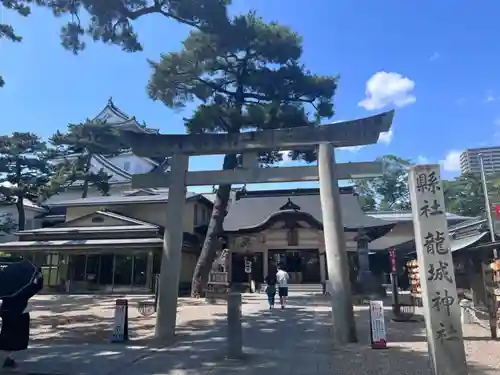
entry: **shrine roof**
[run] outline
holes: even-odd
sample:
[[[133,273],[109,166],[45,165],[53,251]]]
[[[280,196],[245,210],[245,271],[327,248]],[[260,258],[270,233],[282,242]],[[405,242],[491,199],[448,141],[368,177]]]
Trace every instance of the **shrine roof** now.
[[[224,222],[224,229],[228,232],[240,232],[264,229],[271,221],[275,221],[284,214],[295,216],[297,220],[304,220],[322,229],[322,212],[319,189],[297,189],[293,190],[248,192],[238,194],[238,199],[230,205],[228,214]],[[348,232],[360,229],[380,229],[386,233],[391,230],[395,223],[365,215],[361,209],[358,199],[351,188],[340,188],[340,200],[342,211],[342,219],[344,227]],[[378,233],[377,237],[384,234]]]

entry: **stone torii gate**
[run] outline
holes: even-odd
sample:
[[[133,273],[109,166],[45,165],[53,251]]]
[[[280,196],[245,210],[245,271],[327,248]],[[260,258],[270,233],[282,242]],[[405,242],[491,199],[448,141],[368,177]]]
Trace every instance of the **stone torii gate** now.
[[[332,302],[334,340],[339,344],[356,341],[354,319],[343,223],[342,224],[338,180],[375,177],[382,173],[382,164],[375,162],[335,164],[334,148],[375,144],[378,140],[380,133],[389,131],[392,124],[394,110],[366,118],[315,127],[304,127],[229,134],[205,134],[183,135],[148,134],[124,131],[123,136],[130,145],[134,154],[145,157],[171,158],[171,172],[153,172],[133,176],[132,183],[134,188],[169,187],[169,195],[160,278],[159,305],[156,323],[156,337],[171,338],[175,333],[179,279],[180,275],[183,238],[183,227],[178,215],[184,210],[186,186],[203,185],[263,183],[270,182],[314,181],[319,180],[326,254]],[[259,168],[257,157],[259,152],[278,149],[285,150],[318,145],[318,166],[275,168]],[[222,154],[243,153],[243,164],[241,169],[212,171],[188,172],[189,156]]]

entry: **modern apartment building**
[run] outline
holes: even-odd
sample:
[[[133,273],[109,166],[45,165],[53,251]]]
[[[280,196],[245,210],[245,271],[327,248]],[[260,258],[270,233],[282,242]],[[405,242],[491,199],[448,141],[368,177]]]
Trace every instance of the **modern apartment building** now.
[[[479,155],[482,154],[484,162],[485,173],[500,173],[500,145],[495,147],[491,147],[479,148],[468,149],[461,153],[460,160],[461,174],[470,173],[480,173]]]

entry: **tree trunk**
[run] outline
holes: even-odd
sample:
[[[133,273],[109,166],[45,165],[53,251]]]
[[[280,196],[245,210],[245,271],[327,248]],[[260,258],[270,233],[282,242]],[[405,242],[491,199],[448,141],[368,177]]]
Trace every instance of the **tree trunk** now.
[[[231,189],[231,185],[220,185],[218,188],[211,218],[202,250],[193,274],[191,295],[194,297],[201,297],[205,288],[212,265],[221,246],[219,239],[223,234],[223,225],[227,210]],[[229,154],[224,156],[223,170],[228,170],[235,169],[237,165],[237,158],[236,154]]]
[[[83,185],[82,198],[86,198],[88,194],[89,185],[90,171],[91,165],[92,155],[89,151],[88,153],[84,172],[85,176]]]
[[[16,161],[16,180],[17,184],[16,193],[16,206],[18,214],[18,230],[21,231],[25,229],[25,222],[24,199],[24,188],[21,180],[22,174],[21,162],[18,157]]]
[[[19,190],[17,194],[16,209],[17,207],[18,217],[18,230],[21,231],[25,229],[25,212],[24,208],[23,199],[24,198],[22,190]]]

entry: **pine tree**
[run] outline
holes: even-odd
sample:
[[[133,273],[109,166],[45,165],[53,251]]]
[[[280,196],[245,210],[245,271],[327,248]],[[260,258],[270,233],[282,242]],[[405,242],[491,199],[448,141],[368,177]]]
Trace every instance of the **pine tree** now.
[[[315,75],[309,72],[301,63],[302,41],[298,35],[288,28],[275,23],[266,23],[254,13],[234,17],[226,26],[215,27],[213,32],[193,31],[183,43],[183,51],[164,54],[159,62],[151,62],[153,74],[148,87],[149,95],[156,100],[160,100],[170,108],[182,108],[189,102],[201,103],[185,123],[188,133],[237,133],[242,131],[315,126],[321,118],[333,116],[332,100],[336,87],[337,78]],[[231,185],[218,186],[211,220],[205,241],[193,277],[192,291],[194,296],[200,296],[207,281],[209,272],[220,246],[219,238],[223,235],[223,223],[227,208]],[[276,150],[259,155],[261,163],[266,164],[281,160],[282,154]],[[229,170],[238,167],[238,155],[229,154],[224,156],[223,169]],[[309,161],[315,160],[315,152],[310,150],[306,153],[293,152],[293,158],[301,157]]]
[[[10,234],[17,229],[17,224],[15,220],[12,216],[12,214],[4,213],[0,215],[0,237],[3,236]],[[0,255],[1,257],[1,252]]]
[[[96,172],[92,171],[92,160],[94,155],[102,155],[107,157],[117,155],[125,150],[126,146],[122,143],[119,132],[114,126],[102,121],[94,120],[89,120],[80,124],[69,124],[67,132],[63,133],[58,131],[51,137],[50,142],[55,146],[58,153],[63,161],[58,165],[58,173],[59,177],[58,181],[54,183],[55,187],[61,184],[61,174],[66,176],[64,182],[67,185],[71,185],[77,182],[83,182],[82,198],[86,198],[88,194],[89,185],[94,185],[103,195],[107,195],[109,191],[109,186],[108,182],[111,176],[105,173],[103,169]]]
[[[394,155],[385,155],[376,160],[384,164],[384,171],[382,176],[372,179],[352,181],[356,187],[363,208],[368,211],[388,211],[404,211],[411,210],[410,198],[408,182],[408,177],[409,167],[413,164],[410,160],[401,158]]]
[[[219,25],[226,20],[226,6],[231,2],[227,0],[115,0],[111,1],[89,0],[36,0],[1,0],[0,5],[0,15],[4,9],[14,11],[25,17],[29,16],[33,5],[49,8],[58,17],[69,16],[70,21],[63,25],[61,31],[61,45],[76,54],[85,48],[85,35],[92,40],[120,46],[124,51],[131,52],[141,51],[143,48],[133,27],[133,22],[138,19],[150,15],[162,16],[186,25],[204,30],[210,30],[215,25]],[[4,24],[0,19],[0,39],[5,38],[14,42],[22,42],[22,37],[16,33],[13,26],[9,24]],[[4,83],[0,74],[0,88]],[[90,20],[88,24],[84,24],[81,20]]]
[[[17,225],[19,230],[24,230],[25,224],[24,198],[36,200],[44,186],[48,183],[53,169],[49,161],[49,155],[46,143],[33,133],[22,133],[16,132],[9,136],[0,136],[0,193],[2,199],[15,203],[18,214],[18,221]]]
[[[486,203],[482,180],[480,174],[469,173],[465,173],[451,180],[443,180],[443,185],[445,204],[447,211],[459,215],[473,217],[487,217],[487,212]],[[487,184],[487,190],[490,202],[495,203],[500,201],[500,178],[498,174],[489,174],[486,176]]]

